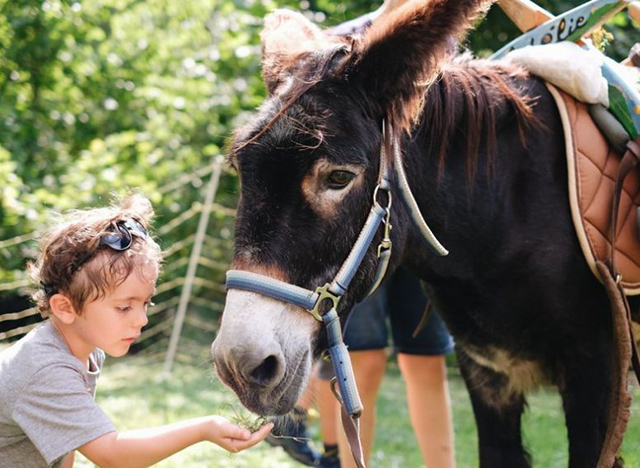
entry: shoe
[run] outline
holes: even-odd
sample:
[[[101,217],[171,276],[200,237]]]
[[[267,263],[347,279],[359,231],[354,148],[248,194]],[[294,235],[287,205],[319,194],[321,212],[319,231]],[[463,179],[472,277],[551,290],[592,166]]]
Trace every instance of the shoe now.
[[[295,408],[294,412],[296,415],[295,420],[284,425],[277,425],[265,439],[269,445],[282,447],[288,455],[297,461],[307,466],[317,466],[320,459],[320,453],[312,447],[307,430],[307,422],[306,411]]]
[[[329,450],[325,450],[321,456],[318,463],[318,468],[340,468],[340,460],[338,450],[337,448]]]

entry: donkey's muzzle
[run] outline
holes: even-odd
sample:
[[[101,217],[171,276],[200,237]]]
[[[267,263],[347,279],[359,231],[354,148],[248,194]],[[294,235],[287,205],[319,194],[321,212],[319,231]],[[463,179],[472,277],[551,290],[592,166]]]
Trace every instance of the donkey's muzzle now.
[[[252,389],[258,389],[268,390],[278,385],[284,376],[285,370],[285,361],[281,348],[275,343],[268,344],[262,343],[257,343],[250,345],[240,343],[229,346],[223,346],[217,338],[212,345],[212,357],[221,380],[235,390]]]

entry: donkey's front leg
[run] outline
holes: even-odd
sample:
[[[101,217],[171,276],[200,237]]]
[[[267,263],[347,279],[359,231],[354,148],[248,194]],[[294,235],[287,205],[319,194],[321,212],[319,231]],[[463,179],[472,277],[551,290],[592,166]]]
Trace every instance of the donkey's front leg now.
[[[530,457],[523,447],[521,435],[521,417],[524,410],[525,402],[524,396],[520,393],[514,393],[508,386],[508,380],[507,376],[480,365],[467,355],[462,349],[458,348],[457,353],[460,369],[469,391],[475,416],[478,433],[480,468],[527,468],[531,466]]]
[[[566,359],[560,389],[564,408],[569,441],[569,468],[595,468],[599,458],[607,429],[611,379],[611,368],[610,353],[598,346],[593,340],[592,344],[593,348],[599,351],[590,356],[583,356],[575,355]],[[618,460],[614,466],[622,466]]]

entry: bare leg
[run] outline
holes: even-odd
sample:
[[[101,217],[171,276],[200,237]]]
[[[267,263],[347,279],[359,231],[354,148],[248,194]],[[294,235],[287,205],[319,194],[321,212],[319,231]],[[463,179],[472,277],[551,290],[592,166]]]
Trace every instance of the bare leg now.
[[[451,405],[447,382],[445,360],[443,356],[410,355],[400,353],[398,357],[398,363],[407,386],[408,407],[414,432],[424,460],[427,467],[436,468],[455,468]]]
[[[316,400],[320,417],[320,423],[323,443],[326,445],[334,445],[338,443],[337,426],[340,422],[338,416],[339,407],[337,401],[330,388],[330,382],[318,379],[316,381]]]
[[[362,445],[365,463],[368,463],[373,440],[375,423],[376,403],[378,392],[386,367],[387,355],[385,350],[380,350],[355,351],[350,353],[357,385],[364,408],[360,421],[360,428]],[[341,464],[341,468],[350,468],[355,466],[351,452],[343,430],[339,429],[339,448]]]

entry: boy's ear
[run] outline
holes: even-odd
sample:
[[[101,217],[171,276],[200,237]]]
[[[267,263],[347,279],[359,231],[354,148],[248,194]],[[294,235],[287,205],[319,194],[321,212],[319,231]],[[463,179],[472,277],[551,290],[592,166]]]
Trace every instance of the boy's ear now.
[[[305,54],[333,47],[340,42],[339,38],[326,35],[320,28],[301,14],[290,10],[280,9],[271,13],[264,18],[264,28],[261,33],[262,49],[262,71],[264,81],[270,94],[274,93],[278,86],[293,74],[299,59]]]
[[[395,117],[396,124],[408,129],[419,116],[426,89],[425,85],[436,76],[445,57],[455,51],[456,44],[492,4],[494,0],[410,0],[380,16],[361,38],[357,38],[353,45],[353,54],[348,65],[353,83],[379,106],[383,115]]]
[[[69,298],[65,295],[61,293],[56,293],[49,300],[49,304],[53,315],[64,324],[69,325],[73,323],[78,316]]]

